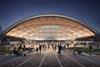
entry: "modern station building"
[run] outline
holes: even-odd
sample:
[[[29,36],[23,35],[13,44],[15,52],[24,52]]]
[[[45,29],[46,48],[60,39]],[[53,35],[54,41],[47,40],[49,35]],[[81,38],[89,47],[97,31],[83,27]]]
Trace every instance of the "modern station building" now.
[[[27,44],[31,43],[35,43],[34,44],[38,42],[38,43],[41,42],[55,42],[72,43],[87,44],[92,43],[99,44],[99,33],[90,26],[86,24],[85,23],[75,19],[65,16],[61,15],[49,14],[44,14],[46,15],[31,16],[33,17],[26,18],[20,21],[19,21],[11,26],[1,33],[0,40],[1,38],[1,43],[5,45],[18,44],[20,44],[25,43],[23,44],[29,43]]]

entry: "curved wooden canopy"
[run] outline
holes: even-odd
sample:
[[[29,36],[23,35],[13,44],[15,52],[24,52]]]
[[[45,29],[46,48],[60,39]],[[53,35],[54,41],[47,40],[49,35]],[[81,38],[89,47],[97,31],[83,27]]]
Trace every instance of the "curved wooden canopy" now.
[[[6,36],[12,36],[22,38],[37,40],[66,40],[78,38],[92,36],[94,36],[96,32],[92,30],[89,26],[83,24],[79,21],[65,16],[57,15],[39,15],[41,16],[36,16],[28,18],[18,22],[10,27],[5,31]]]

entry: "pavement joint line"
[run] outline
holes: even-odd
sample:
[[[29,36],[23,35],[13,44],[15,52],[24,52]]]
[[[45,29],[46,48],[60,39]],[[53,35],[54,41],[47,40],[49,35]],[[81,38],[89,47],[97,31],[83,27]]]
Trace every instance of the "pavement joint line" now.
[[[86,67],[82,64],[80,63],[79,62],[68,55],[67,55],[63,54],[68,57],[76,63],[82,67]]]
[[[18,67],[22,66],[24,64],[34,57],[34,54],[33,56],[27,59],[21,63],[16,67]],[[35,54],[37,52],[32,53]]]
[[[56,60],[57,58],[59,65],[60,63],[60,67],[64,67],[63,66],[57,56],[56,53],[54,53],[56,57]]]
[[[43,64],[45,57],[46,59],[47,53],[46,51],[46,53],[42,59],[38,67],[41,67],[42,63]]]
[[[10,62],[15,60],[19,58],[22,58],[20,57],[17,57],[13,58],[2,63],[0,65],[3,65]]]
[[[96,64],[93,60],[83,56],[80,56],[81,58],[90,62],[96,65]]]
[[[32,52],[27,55],[31,55],[37,52]]]
[[[0,63],[0,65],[3,65],[10,62],[22,57],[21,55],[20,57],[16,57],[8,60],[4,62]],[[32,53],[29,55],[34,54],[34,52]],[[0,54],[0,56],[1,56],[1,55]],[[3,55],[2,54],[2,56],[3,56]]]

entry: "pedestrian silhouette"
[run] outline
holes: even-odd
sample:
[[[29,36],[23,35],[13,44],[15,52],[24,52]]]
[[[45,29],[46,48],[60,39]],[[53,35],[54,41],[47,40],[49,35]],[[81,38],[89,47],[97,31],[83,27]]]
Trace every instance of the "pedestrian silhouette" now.
[[[61,54],[62,48],[61,44],[59,45],[58,46],[58,54]]]
[[[42,46],[40,45],[39,44],[39,50],[41,54],[41,52]]]

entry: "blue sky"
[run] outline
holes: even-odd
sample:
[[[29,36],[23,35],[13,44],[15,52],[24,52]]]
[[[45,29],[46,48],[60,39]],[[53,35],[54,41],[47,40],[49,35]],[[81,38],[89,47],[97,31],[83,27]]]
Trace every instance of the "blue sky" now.
[[[0,0],[0,26],[2,26],[3,30],[6,29],[6,28],[20,20],[22,20],[24,18],[36,15],[51,13],[54,13],[63,15],[71,17],[79,20],[85,23],[86,23],[94,28],[98,31],[100,32],[99,27],[100,29],[100,1],[98,0]]]

